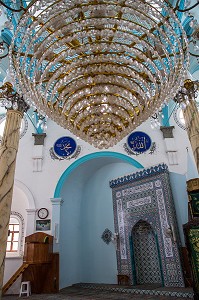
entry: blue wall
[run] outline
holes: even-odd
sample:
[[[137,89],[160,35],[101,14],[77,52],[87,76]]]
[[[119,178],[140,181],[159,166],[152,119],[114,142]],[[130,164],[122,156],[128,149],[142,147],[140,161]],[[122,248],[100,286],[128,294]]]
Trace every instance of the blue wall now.
[[[175,207],[178,225],[182,246],[186,246],[185,245],[183,230],[183,224],[187,223],[188,221],[188,197],[186,187],[187,187],[186,182],[186,177],[187,176],[179,174],[170,172],[170,179],[172,191]]]
[[[98,158],[93,158],[79,164],[69,172],[62,176],[56,190],[60,192],[59,196],[64,200],[61,210],[60,231],[60,289],[72,284],[80,282],[87,282],[115,284],[117,279],[117,267],[115,246],[111,243],[107,246],[101,238],[103,231],[107,228],[114,232],[114,224],[112,200],[112,191],[109,185],[109,181],[118,177],[122,177],[126,174],[130,174],[138,170],[135,166],[114,157],[102,157]],[[184,239],[182,225],[187,222],[188,217],[187,206],[186,179],[184,175],[174,173],[170,173],[171,184],[175,205],[182,244],[184,245]]]
[[[60,195],[64,201],[61,208],[60,249],[60,288],[76,283],[81,282],[116,283],[117,277],[117,267],[115,246],[111,243],[107,246],[101,238],[103,232],[107,227],[114,233],[114,225],[112,199],[112,191],[109,185],[109,180],[137,171],[137,168],[127,163],[122,162],[117,159],[109,158],[93,159],[82,164],[69,175],[62,188]]]

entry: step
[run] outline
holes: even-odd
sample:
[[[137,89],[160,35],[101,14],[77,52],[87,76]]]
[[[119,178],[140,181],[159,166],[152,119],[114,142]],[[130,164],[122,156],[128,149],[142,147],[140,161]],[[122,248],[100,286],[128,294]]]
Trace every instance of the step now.
[[[79,284],[75,284],[72,286],[88,289],[104,291],[119,292],[124,293],[144,295],[152,295],[167,296],[181,298],[188,298],[193,299],[193,289],[191,288],[171,287],[164,287],[158,286],[160,287],[156,287],[153,285],[149,285],[143,286],[145,285],[137,286],[131,286],[113,285],[105,284],[85,283],[77,283]]]

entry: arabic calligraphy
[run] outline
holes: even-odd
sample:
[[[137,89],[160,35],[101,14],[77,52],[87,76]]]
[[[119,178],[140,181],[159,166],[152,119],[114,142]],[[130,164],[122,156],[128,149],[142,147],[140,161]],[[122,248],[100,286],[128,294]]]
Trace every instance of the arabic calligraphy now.
[[[77,145],[75,141],[75,140],[70,137],[60,137],[55,143],[53,149],[56,155],[60,157],[67,157],[71,155],[76,151]]]
[[[128,146],[131,150],[135,152],[142,153],[150,149],[151,145],[152,144],[151,139],[146,133],[137,131],[138,132],[135,132],[130,135],[129,136],[127,142]]]

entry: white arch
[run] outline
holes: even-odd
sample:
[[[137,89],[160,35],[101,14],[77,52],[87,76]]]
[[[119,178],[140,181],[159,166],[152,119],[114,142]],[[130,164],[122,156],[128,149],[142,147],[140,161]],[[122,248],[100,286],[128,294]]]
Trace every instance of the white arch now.
[[[27,198],[29,205],[29,209],[36,209],[35,202],[35,200],[31,192],[27,186],[25,184],[20,181],[16,179],[15,178],[14,184],[16,187],[23,191],[25,195]]]

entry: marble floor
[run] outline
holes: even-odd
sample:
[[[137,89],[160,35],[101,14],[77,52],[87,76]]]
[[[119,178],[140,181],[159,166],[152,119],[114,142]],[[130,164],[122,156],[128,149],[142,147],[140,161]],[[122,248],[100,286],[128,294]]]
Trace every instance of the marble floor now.
[[[190,298],[180,297],[153,295],[135,295],[131,293],[119,292],[102,290],[102,291],[75,286],[71,286],[62,290],[60,293],[56,294],[34,294],[29,297],[30,300],[59,300],[63,299],[68,300],[102,300],[126,300],[130,299],[135,300],[140,300],[144,299],[153,300],[189,300],[193,298]],[[18,295],[6,295],[2,297],[2,300],[9,300],[26,299],[28,298],[27,297],[19,297]]]

